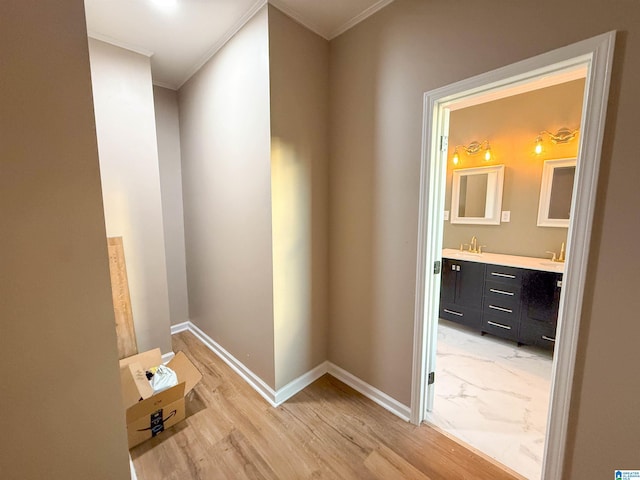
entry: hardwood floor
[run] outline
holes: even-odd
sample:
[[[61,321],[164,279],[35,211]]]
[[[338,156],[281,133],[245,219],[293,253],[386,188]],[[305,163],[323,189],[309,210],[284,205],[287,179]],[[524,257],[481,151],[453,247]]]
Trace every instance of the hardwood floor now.
[[[405,422],[329,375],[324,376],[277,408],[273,408],[221,360],[187,331],[173,336],[173,351],[184,351],[203,374],[203,380],[191,393],[187,403],[187,419],[171,429],[131,450],[131,454],[139,480],[174,479],[178,480],[201,479],[309,479],[442,480],[461,479],[512,480],[517,478],[428,426],[417,427]]]

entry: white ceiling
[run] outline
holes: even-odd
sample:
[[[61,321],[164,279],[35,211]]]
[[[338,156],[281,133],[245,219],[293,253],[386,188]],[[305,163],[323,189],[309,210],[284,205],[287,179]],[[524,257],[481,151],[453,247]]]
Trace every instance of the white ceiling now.
[[[268,0],[85,0],[85,7],[89,36],[150,56],[154,84],[177,89],[209,59],[255,13],[266,4]],[[329,40],[337,36],[394,0],[269,0],[271,4],[321,36]]]

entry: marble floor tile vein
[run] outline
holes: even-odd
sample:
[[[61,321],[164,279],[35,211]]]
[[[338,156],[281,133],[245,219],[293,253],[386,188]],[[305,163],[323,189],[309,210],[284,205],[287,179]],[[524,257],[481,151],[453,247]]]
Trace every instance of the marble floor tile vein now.
[[[436,361],[436,384],[434,404],[434,411],[427,414],[428,421],[530,479],[540,479],[543,454],[550,389],[552,353],[529,347],[519,347],[515,344],[489,335],[484,336],[453,323],[441,320],[438,332],[438,353]]]

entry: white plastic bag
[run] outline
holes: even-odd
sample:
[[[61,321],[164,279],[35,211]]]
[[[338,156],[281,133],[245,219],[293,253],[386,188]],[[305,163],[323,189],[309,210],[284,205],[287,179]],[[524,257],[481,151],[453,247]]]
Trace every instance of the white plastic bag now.
[[[153,377],[149,380],[155,394],[162,391],[172,387],[178,384],[177,374],[171,369],[163,365],[159,365],[155,370]]]

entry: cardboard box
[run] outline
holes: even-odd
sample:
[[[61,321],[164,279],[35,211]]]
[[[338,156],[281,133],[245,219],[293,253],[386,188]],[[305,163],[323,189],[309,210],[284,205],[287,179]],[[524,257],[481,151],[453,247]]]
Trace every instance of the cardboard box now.
[[[145,373],[147,369],[163,364],[160,349],[155,349],[120,360],[120,368],[122,399],[126,414],[126,418],[129,448],[133,447],[171,427],[185,418],[185,397],[203,377],[183,352],[178,352],[166,366],[175,371],[179,383],[175,386],[160,392],[154,395],[150,384]]]

